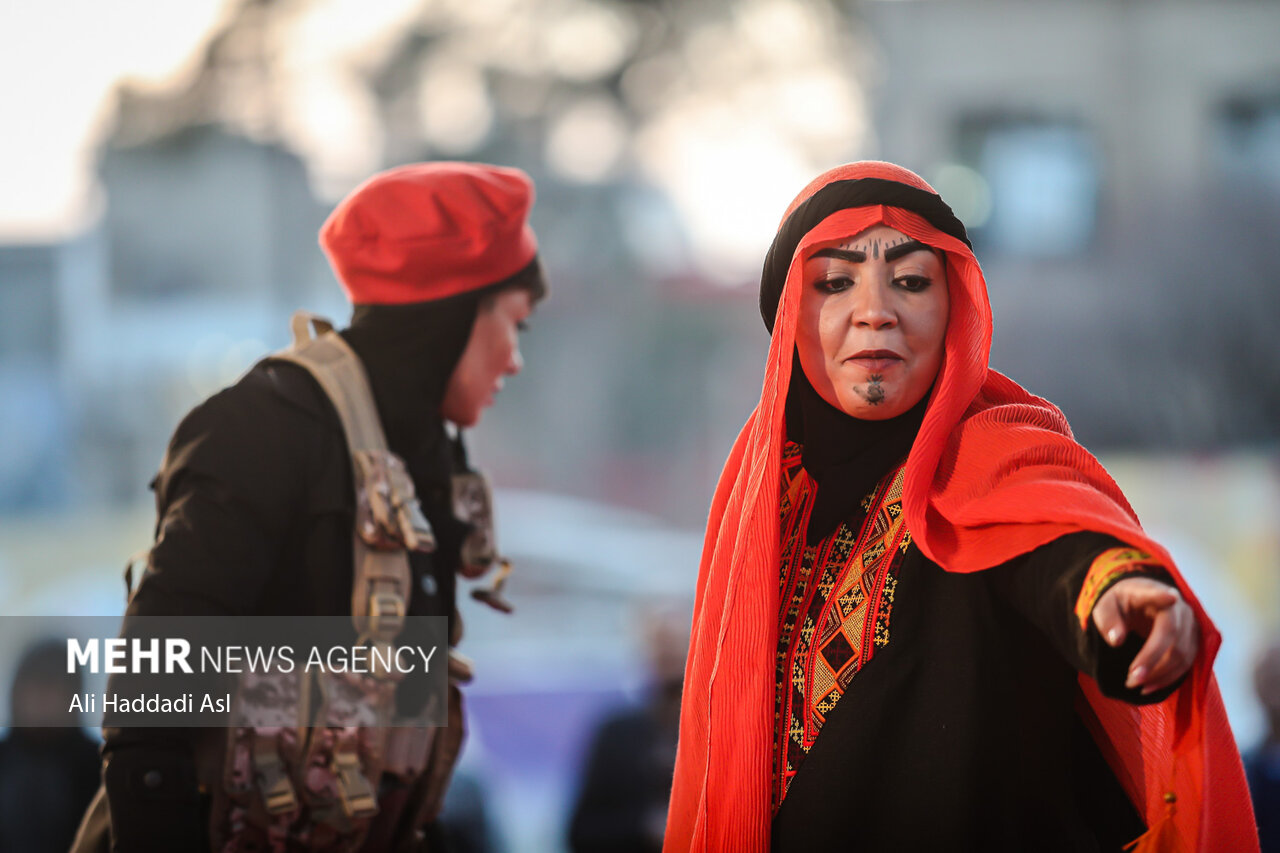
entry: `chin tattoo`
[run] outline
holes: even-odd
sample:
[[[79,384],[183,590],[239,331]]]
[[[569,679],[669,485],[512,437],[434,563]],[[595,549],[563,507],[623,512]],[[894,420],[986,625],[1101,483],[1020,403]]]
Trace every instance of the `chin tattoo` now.
[[[866,401],[872,405],[878,405],[883,402],[885,395],[882,383],[882,376],[878,374],[872,374],[865,389],[859,391]]]

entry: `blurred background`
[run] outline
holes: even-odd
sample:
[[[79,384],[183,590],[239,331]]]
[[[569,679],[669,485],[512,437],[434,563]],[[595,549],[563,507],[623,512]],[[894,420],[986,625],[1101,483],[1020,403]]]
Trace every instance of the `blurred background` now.
[[[154,516],[147,485],[184,411],[287,341],[287,317],[299,306],[346,320],[345,302],[316,244],[317,229],[334,202],[377,169],[422,159],[472,159],[523,167],[539,186],[533,218],[553,292],[524,339],[527,366],[473,436],[471,449],[496,481],[500,543],[518,562],[508,590],[514,618],[469,609],[464,649],[478,661],[470,705],[473,728],[453,809],[482,817],[491,850],[562,851],[594,727],[612,710],[660,702],[673,636],[686,632],[706,507],[729,444],[757,399],[768,338],[755,307],[758,270],[786,203],[818,172],[846,160],[883,157],[922,173],[966,221],[987,274],[996,321],[993,366],[1064,409],[1081,441],[1106,462],[1155,538],[1167,543],[1225,636],[1217,670],[1242,749],[1263,739],[1266,721],[1253,695],[1252,660],[1280,623],[1280,50],[1280,3],[1257,0],[667,0],[119,0],[56,0],[0,6],[0,613],[120,614],[123,562],[149,543]],[[8,691],[19,650],[0,650],[0,690]]]

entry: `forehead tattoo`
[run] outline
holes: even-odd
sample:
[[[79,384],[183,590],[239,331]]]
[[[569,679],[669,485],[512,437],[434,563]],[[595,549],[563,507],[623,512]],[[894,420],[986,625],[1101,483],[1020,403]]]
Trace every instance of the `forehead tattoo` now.
[[[882,249],[886,252],[894,247],[914,242],[914,238],[903,236],[885,240],[879,238],[869,239],[852,239],[840,246],[840,250],[858,252],[869,258],[878,260]]]

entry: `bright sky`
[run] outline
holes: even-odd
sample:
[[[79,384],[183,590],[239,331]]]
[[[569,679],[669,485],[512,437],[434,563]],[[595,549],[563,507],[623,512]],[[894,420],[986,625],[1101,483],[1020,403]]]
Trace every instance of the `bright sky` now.
[[[159,85],[190,70],[208,33],[236,4],[229,0],[0,0],[0,146],[0,241],[49,240],[73,234],[93,216],[93,148],[103,123],[111,114],[110,91],[122,77]],[[317,0],[298,21],[296,62],[303,66],[326,63],[365,44],[415,4],[409,0],[372,4],[358,0]]]
[[[117,0],[107,3],[90,0],[8,0],[0,5],[0,115],[4,115],[4,132],[0,134],[0,239],[49,239],[71,232],[87,213],[94,128],[106,117],[107,96],[114,81],[124,75],[158,81],[178,71],[227,4],[224,0]]]

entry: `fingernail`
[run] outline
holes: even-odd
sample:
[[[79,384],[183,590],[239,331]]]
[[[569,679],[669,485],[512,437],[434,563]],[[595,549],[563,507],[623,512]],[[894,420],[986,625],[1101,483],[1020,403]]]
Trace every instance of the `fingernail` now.
[[[1131,688],[1141,684],[1147,674],[1147,668],[1143,666],[1138,666],[1131,670],[1125,685]]]
[[[1121,631],[1119,627],[1114,627],[1107,633],[1107,640],[1110,645],[1115,646],[1119,644],[1121,637]]]

